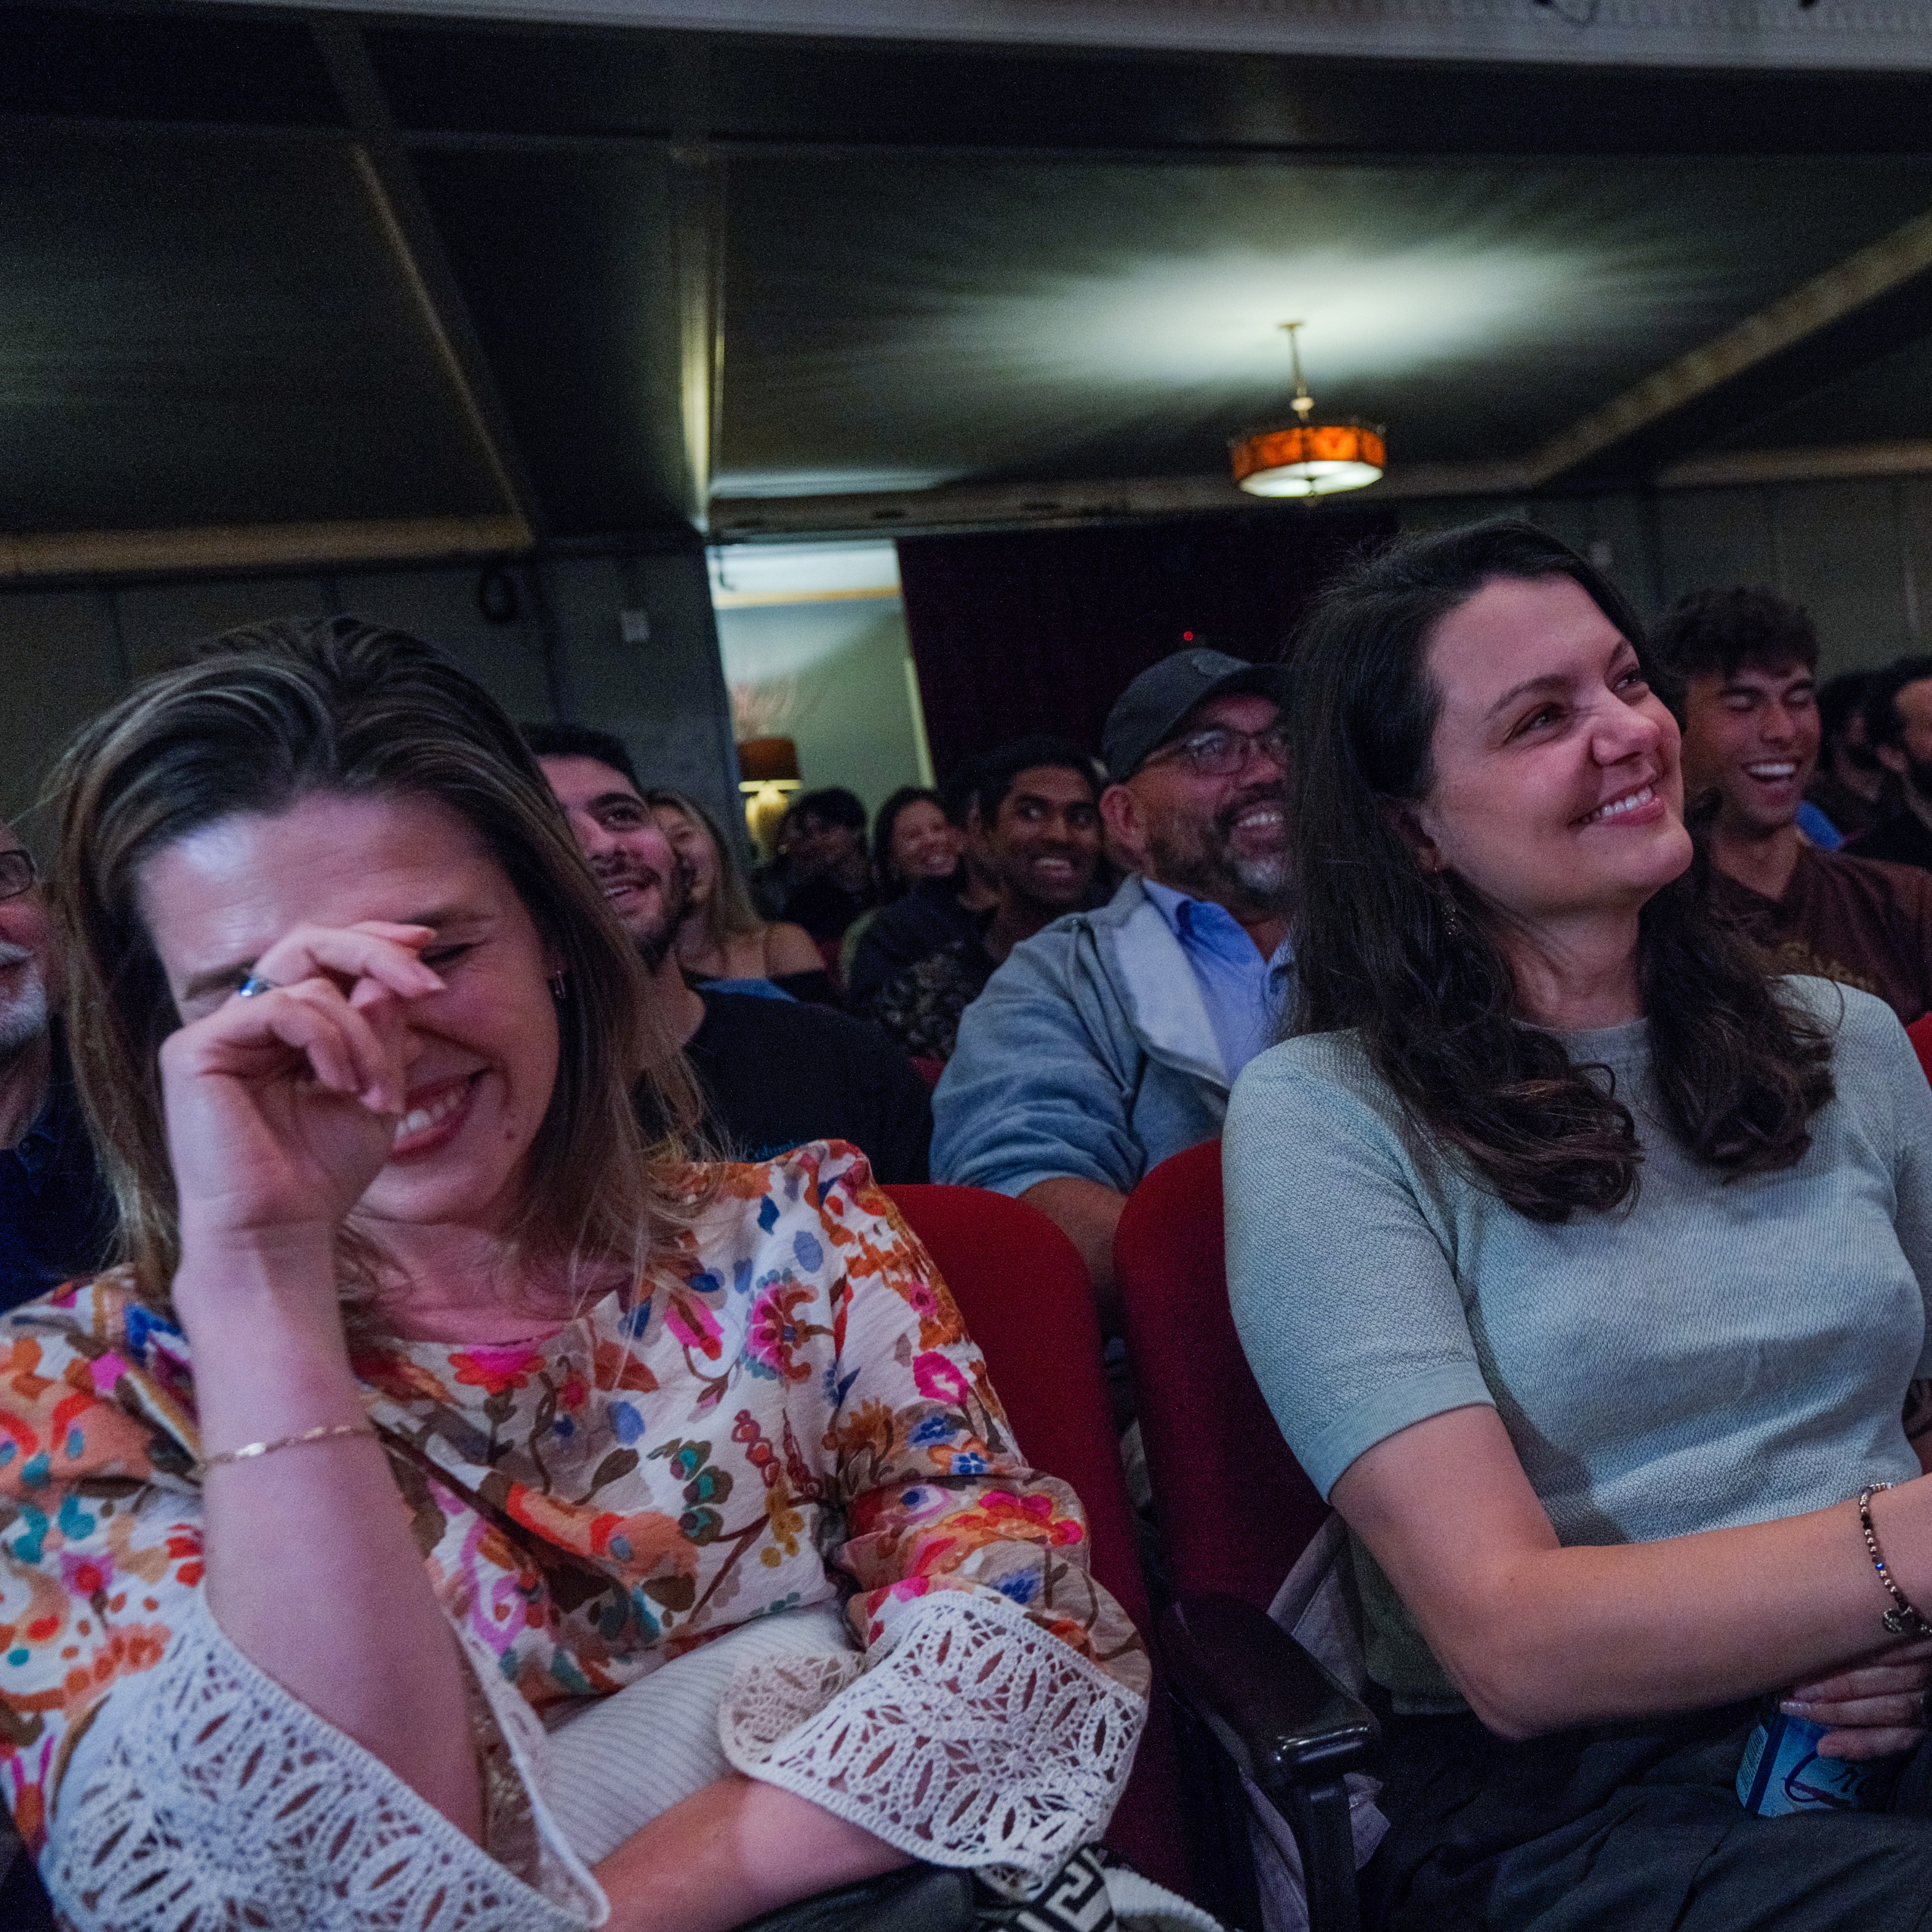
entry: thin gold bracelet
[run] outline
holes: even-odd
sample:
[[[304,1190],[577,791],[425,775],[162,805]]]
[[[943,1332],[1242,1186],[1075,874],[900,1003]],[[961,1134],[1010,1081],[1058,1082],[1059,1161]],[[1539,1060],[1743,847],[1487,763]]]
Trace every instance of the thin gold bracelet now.
[[[255,1442],[202,1458],[196,1468],[202,1472],[222,1465],[257,1459],[288,1448],[335,1438],[360,1436],[374,1438],[377,1432],[367,1421],[321,1426],[280,1438]]]

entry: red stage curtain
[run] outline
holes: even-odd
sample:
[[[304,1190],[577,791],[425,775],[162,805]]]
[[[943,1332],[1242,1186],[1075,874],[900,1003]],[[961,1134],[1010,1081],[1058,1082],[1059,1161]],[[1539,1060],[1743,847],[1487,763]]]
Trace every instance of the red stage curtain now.
[[[1096,751],[1106,714],[1134,674],[1191,641],[1258,662],[1277,658],[1312,595],[1358,546],[1394,535],[1396,520],[1391,510],[1311,508],[1297,506],[1096,528],[902,538],[898,545],[906,617],[935,768],[943,776],[965,758],[1026,733],[1058,731]]]

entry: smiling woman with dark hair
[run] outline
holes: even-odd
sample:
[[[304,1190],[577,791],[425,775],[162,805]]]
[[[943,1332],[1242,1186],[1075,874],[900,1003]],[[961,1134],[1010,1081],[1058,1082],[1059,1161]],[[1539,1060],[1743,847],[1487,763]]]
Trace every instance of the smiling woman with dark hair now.
[[[244,632],[136,689],[81,734],[60,772],[61,908],[72,945],[76,1065],[121,1200],[127,1264],[21,1308],[0,1326],[0,1505],[16,1529],[0,1550],[0,1763],[10,1806],[63,1916],[88,1932],[248,1925],[269,1931],[716,1932],[809,1895],[923,1864],[998,1868],[1029,1894],[1104,1826],[1144,1712],[1144,1655],[1119,1610],[1086,1576],[1084,1527],[1070,1491],[1024,1466],[944,1285],[850,1147],[819,1141],[764,1164],[694,1167],[679,1144],[694,1099],[626,939],[535,761],[498,707],[427,644],[345,619]],[[646,1143],[631,1090],[641,1075],[667,1137]]]
[[[1894,1016],[1875,999],[1812,980],[1774,980],[1707,911],[1684,822],[1678,739],[1633,612],[1600,573],[1533,526],[1505,522],[1400,544],[1359,565],[1318,608],[1295,658],[1300,1006],[1293,1036],[1250,1064],[1232,1099],[1226,1141],[1231,1294],[1250,1360],[1292,1447],[1352,1532],[1370,1681],[1387,1720],[1388,1836],[1371,1870],[1372,1917],[1386,1927],[1900,1928],[1923,1923],[1932,1824],[1879,1809],[1780,1821],[1747,1811],[1732,1788],[1761,1697],[1820,1726],[1818,1768],[1898,1756],[1924,1740],[1932,1629],[1890,1593],[1932,1611],[1932,1490],[1903,1419],[1912,1384],[1932,1372],[1932,1097]]]

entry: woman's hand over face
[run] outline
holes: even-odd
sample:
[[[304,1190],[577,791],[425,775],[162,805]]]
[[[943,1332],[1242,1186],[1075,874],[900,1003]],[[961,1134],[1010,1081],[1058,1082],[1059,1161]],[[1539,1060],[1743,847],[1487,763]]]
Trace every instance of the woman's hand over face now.
[[[1884,1757],[1916,1750],[1925,1739],[1929,1724],[1924,1694],[1932,1688],[1932,1640],[1889,1649],[1874,1660],[1794,1688],[1780,1702],[1786,1713],[1832,1727],[1819,1744],[1820,1755],[1850,1760]]]
[[[371,921],[342,928],[297,926],[256,959],[252,971],[275,988],[245,999],[232,994],[190,1019],[164,1043],[160,1060],[170,1154],[176,1179],[184,1247],[200,1240],[272,1242],[292,1234],[333,1234],[387,1161],[404,1105],[412,1048],[406,1007],[444,984],[416,956],[432,928]]]

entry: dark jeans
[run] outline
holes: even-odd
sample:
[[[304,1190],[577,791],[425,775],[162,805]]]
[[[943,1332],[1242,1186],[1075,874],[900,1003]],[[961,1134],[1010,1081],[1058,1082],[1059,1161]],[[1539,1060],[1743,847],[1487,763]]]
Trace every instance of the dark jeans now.
[[[1762,1818],[1745,1813],[1735,1795],[1734,1779],[1754,1712],[1745,1703],[1670,1719],[1579,1730],[1513,1744],[1466,1717],[1387,1719],[1388,1774],[1381,1802],[1392,1828],[1363,1876],[1369,1923],[1386,1932],[1932,1932],[1932,1749],[1922,1749],[1904,1772],[1888,1811]]]

